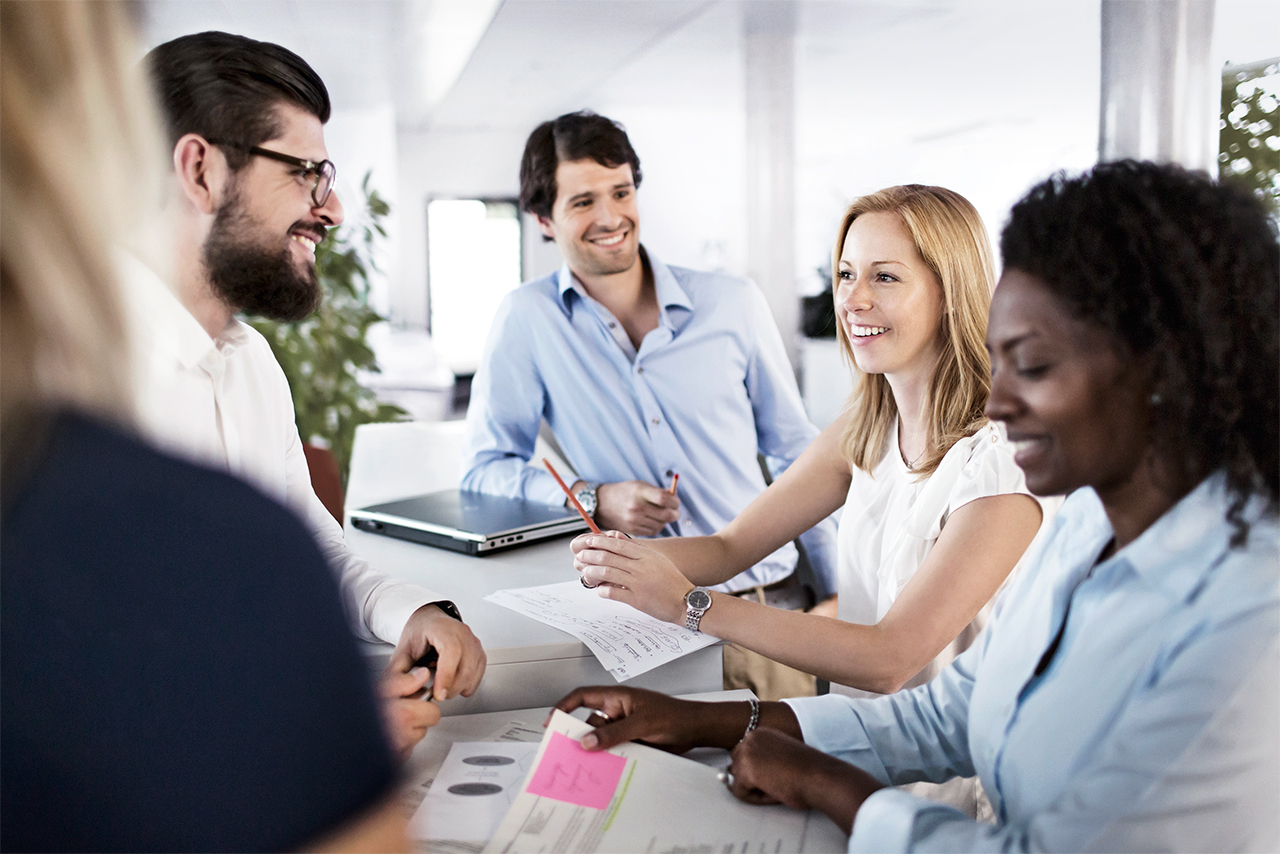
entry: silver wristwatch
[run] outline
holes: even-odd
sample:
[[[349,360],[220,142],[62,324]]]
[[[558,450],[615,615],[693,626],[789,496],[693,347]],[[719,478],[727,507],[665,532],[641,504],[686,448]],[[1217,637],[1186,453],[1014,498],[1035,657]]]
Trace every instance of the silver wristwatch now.
[[[597,496],[598,483],[588,482],[574,496],[588,515],[594,517],[598,505]]]
[[[695,632],[699,631],[700,621],[712,604],[710,590],[704,587],[696,587],[685,596],[686,613],[685,628]]]

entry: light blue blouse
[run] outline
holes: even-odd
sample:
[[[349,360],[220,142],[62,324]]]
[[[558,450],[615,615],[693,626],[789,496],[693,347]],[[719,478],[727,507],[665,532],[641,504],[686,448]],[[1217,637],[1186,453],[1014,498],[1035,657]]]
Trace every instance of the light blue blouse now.
[[[856,816],[849,851],[1280,850],[1280,525],[1255,502],[1245,511],[1252,528],[1245,548],[1228,548],[1234,528],[1224,519],[1228,501],[1221,476],[1204,481],[1132,543],[1102,563],[1095,562],[1113,533],[1098,497],[1086,488],[1066,500],[1039,552],[1000,602],[983,637],[930,684],[868,701],[835,696],[790,700],[808,744],[849,761],[891,785],[978,774],[993,804],[997,825],[977,823],[954,809],[887,788],[869,798]],[[1041,676],[1033,674],[1066,619],[1059,649]]]

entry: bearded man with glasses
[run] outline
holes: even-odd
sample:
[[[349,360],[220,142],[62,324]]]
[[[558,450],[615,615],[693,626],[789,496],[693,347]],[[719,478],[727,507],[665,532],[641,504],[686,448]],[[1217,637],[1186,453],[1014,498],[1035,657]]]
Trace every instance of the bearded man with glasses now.
[[[140,421],[160,446],[238,475],[292,508],[307,521],[340,580],[357,636],[397,644],[381,687],[392,744],[404,755],[441,716],[435,704],[417,700],[431,673],[413,664],[432,650],[439,656],[431,693],[437,699],[474,693],[486,667],[484,649],[446,598],[375,570],[347,549],[340,526],[316,497],[296,426],[288,382],[264,338],[234,315],[242,312],[284,321],[299,320],[314,311],[322,297],[315,269],[315,246],[344,219],[342,206],[333,188],[336,171],[327,154],[322,126],[330,116],[329,93],[306,61],[282,47],[226,33],[208,32],[180,37],[157,47],[145,58],[172,145],[172,181],[167,206],[174,238],[173,278],[168,287],[136,257],[122,257],[140,347]]]

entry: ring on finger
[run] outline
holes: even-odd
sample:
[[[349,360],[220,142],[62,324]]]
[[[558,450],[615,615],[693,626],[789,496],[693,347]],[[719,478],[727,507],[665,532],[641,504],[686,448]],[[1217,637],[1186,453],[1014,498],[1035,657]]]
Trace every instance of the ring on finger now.
[[[735,782],[735,778],[731,770],[725,769],[718,774],[719,780],[725,784],[726,788],[732,789]]]
[[[596,584],[588,584],[585,575],[580,575],[580,581],[583,587],[590,589],[594,589],[600,585]]]

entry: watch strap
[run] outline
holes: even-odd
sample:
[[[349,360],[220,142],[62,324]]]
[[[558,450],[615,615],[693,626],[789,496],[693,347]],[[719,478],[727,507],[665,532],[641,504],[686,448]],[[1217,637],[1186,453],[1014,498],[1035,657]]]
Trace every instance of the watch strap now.
[[[686,607],[685,624],[686,629],[696,632],[700,632],[700,622],[703,617],[711,605],[710,596],[710,591],[705,588],[696,587],[686,595],[685,602]],[[696,592],[700,592],[707,597],[708,605],[704,608],[695,608],[689,601],[689,596]]]

